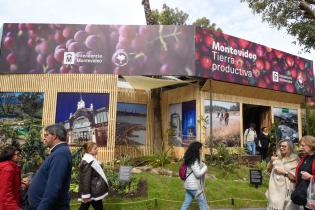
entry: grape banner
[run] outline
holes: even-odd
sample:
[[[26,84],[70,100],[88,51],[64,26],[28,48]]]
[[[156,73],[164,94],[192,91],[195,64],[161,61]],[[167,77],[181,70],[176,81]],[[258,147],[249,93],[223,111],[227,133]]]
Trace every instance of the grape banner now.
[[[0,67],[0,73],[28,73],[32,74],[43,73],[83,73],[131,75],[194,75],[194,33],[195,28],[192,26],[165,26],[161,25],[151,26],[121,25],[95,25],[53,24],[42,24],[6,23],[3,27],[3,32],[1,48]]]
[[[3,27],[0,56],[0,73],[10,74],[41,74],[45,73],[62,74],[72,73],[81,74],[107,74],[130,75],[171,75],[196,76],[246,85],[312,96],[314,92],[314,77],[312,61],[242,39],[225,34],[194,26],[156,25],[112,25],[70,24],[47,24],[5,23]]]
[[[225,34],[197,27],[195,37],[195,45],[196,75],[217,80],[270,89],[312,96],[314,93],[314,80],[313,65],[312,61],[299,57],[274,49]]]

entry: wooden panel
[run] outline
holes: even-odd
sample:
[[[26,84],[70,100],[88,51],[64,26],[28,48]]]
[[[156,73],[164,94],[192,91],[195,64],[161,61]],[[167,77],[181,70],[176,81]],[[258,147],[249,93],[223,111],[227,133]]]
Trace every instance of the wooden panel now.
[[[202,135],[202,131],[200,123],[200,117],[202,113],[203,107],[202,109],[203,103],[203,96],[199,90],[199,85],[197,84],[189,84],[186,86],[166,91],[161,94],[161,102],[162,122],[163,140],[165,143],[167,150],[169,146],[168,143],[169,115],[169,105],[171,104],[180,103],[188,101],[196,100],[196,136],[197,140],[203,142]],[[185,151],[185,147],[175,147],[173,148],[175,156],[175,157],[180,158],[184,157],[183,156]]]
[[[35,75],[29,74],[25,75],[19,74],[21,75],[0,75],[0,92],[44,92],[43,117],[42,122],[43,126],[55,123],[56,108],[57,100],[57,92],[74,92],[97,93],[109,93],[110,98],[109,101],[108,144],[106,148],[100,148],[98,156],[100,160],[106,162],[114,160],[115,139],[116,117],[117,87],[117,75],[77,74],[47,74]]]
[[[144,146],[116,145],[115,152],[115,156],[116,160],[118,158],[122,156],[120,155],[127,155],[131,157],[138,157],[144,155],[148,155],[153,154],[153,128],[152,124],[153,116],[153,106],[151,98],[151,92],[149,91],[147,92],[143,90],[138,90],[119,88],[117,98],[117,102],[129,103],[144,104],[147,106],[147,110],[146,133],[146,139],[145,144]]]

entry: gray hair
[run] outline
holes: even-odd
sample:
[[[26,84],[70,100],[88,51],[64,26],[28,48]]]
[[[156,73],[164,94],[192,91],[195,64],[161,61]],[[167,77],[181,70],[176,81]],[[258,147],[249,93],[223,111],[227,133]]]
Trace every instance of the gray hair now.
[[[45,127],[45,131],[46,131],[50,134],[54,135],[58,137],[60,141],[66,141],[67,133],[67,132],[63,125],[59,124],[51,124],[53,125],[49,125]]]
[[[285,139],[281,139],[278,143],[277,148],[277,152],[278,150],[280,154],[280,144],[284,142],[286,142],[288,146],[288,152],[287,156],[289,157],[293,154],[295,154],[295,149],[294,145],[291,140]],[[278,156],[281,157],[281,156],[282,155]]]

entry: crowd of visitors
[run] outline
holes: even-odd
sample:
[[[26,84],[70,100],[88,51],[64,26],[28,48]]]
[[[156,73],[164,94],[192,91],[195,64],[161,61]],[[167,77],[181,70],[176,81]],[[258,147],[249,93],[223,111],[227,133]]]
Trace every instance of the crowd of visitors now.
[[[50,150],[50,154],[36,172],[35,174],[31,173],[21,175],[19,163],[21,159],[21,151],[18,147],[8,146],[1,150],[0,155],[0,175],[1,179],[0,192],[0,210],[68,210],[70,201],[69,193],[72,165],[72,159],[69,147],[66,142],[67,133],[64,126],[57,124],[47,126],[44,130],[44,143]],[[305,136],[300,139],[300,152],[298,156],[293,143],[290,139],[280,139],[277,144],[276,151],[271,157],[268,157],[268,149],[270,146],[270,138],[266,127],[262,128],[259,137],[255,131],[255,125],[251,124],[250,128],[245,130],[244,139],[250,149],[253,155],[255,151],[249,144],[257,145],[261,154],[262,161],[268,161],[267,169],[270,173],[270,178],[268,188],[266,195],[268,201],[267,209],[271,210],[280,209],[287,209],[292,210],[299,209],[299,206],[303,206],[306,210],[315,208],[308,203],[307,192],[309,186],[311,182],[315,177],[315,137],[311,136]],[[98,151],[97,143],[91,142],[86,142],[83,146],[84,153],[79,168],[79,192],[81,204],[79,210],[89,209],[91,204],[95,210],[103,210],[102,200],[108,195],[109,188],[109,184],[101,164],[96,158]],[[204,189],[205,177],[208,168],[202,161],[202,151],[203,145],[199,142],[194,142],[189,145],[184,155],[185,177],[183,178],[184,182],[185,196],[181,209],[185,210],[189,208],[193,200],[196,199],[200,209],[205,210],[209,208],[207,202]]]

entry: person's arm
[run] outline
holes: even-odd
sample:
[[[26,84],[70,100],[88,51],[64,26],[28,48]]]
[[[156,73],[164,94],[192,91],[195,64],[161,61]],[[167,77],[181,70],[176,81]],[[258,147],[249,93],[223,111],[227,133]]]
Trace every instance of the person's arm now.
[[[191,165],[191,170],[192,168],[193,173],[197,179],[198,178],[199,178],[203,176],[207,171],[207,166],[204,164],[200,169],[200,165],[197,160],[196,162],[195,160],[194,164]]]
[[[67,156],[64,154],[58,154],[53,157],[50,163],[49,168],[49,173],[47,178],[47,182],[44,194],[36,210],[50,210],[53,206],[55,204],[60,201],[57,200],[59,194],[61,190],[64,186],[63,185],[65,178],[66,180],[68,175],[69,177],[68,170],[71,166]]]
[[[80,181],[79,179],[80,187],[80,192],[82,193],[81,197],[84,202],[90,201],[89,200],[91,196],[90,188],[91,190],[90,182],[91,184],[92,167],[91,168],[92,161],[89,165],[88,163],[84,161],[80,166]]]
[[[6,170],[7,169],[4,169],[4,173],[5,173],[1,178],[1,185],[3,185],[3,189],[5,189],[5,194],[7,203],[11,204],[8,206],[10,210],[20,210],[19,201],[16,200],[14,194],[15,190],[14,189],[15,176],[16,176],[14,171],[10,169]]]
[[[247,128],[244,133],[244,139],[243,137],[244,143],[245,146],[247,143],[247,136],[249,131],[248,130]]]
[[[276,161],[278,159],[277,156],[273,155],[275,156],[272,156],[270,161],[268,162],[267,166],[267,170],[270,174],[271,173],[273,166],[274,161]]]

